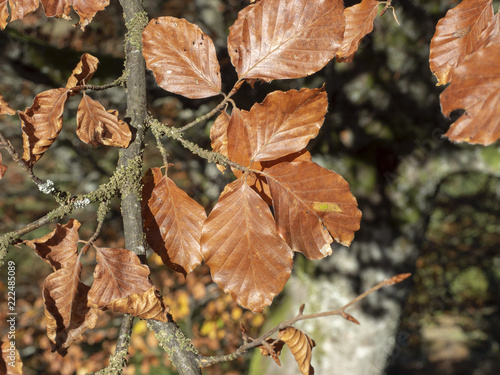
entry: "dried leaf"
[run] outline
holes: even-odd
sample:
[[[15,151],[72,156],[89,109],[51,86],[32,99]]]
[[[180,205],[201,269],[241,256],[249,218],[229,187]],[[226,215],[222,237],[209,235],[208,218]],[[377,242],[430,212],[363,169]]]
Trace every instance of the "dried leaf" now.
[[[293,252],[276,232],[274,220],[268,206],[250,187],[239,179],[228,185],[214,208],[203,225],[202,240],[202,250],[205,262],[210,268],[213,280],[227,293],[242,306],[256,312],[260,312],[266,306],[270,305],[274,296],[282,290],[291,273],[293,262]]]
[[[61,130],[62,126],[62,117],[65,104],[70,94],[70,90],[66,88],[48,90],[36,95],[32,106],[23,112],[18,112],[20,118],[22,122],[23,149],[24,148],[23,160],[30,166],[40,159],[44,152],[50,147],[57,137]]]
[[[340,61],[351,62],[355,52],[356,52],[362,39],[373,30],[373,23],[378,11],[379,2],[374,0],[363,0],[362,2],[351,7],[345,8],[344,13],[346,24],[343,41],[340,48],[337,52],[337,60]]]
[[[217,118],[212,125],[210,129],[210,133],[211,145],[213,151],[221,154],[227,157],[228,156],[227,145],[228,142],[227,137],[227,129],[229,124],[230,118],[226,111],[223,111]],[[227,168],[223,167],[225,166],[217,165],[217,168],[222,172]]]
[[[64,356],[70,344],[75,341],[80,340],[84,331],[95,327],[97,320],[97,309],[92,307],[87,307],[89,286],[82,283],[80,279],[82,266],[79,258],[75,252],[72,252],[71,257],[66,259],[61,268],[47,277],[44,283],[43,292],[47,330],[47,334],[52,343],[53,350]]]
[[[0,154],[0,179],[2,179],[8,168],[8,167],[2,164],[2,154]]]
[[[207,217],[204,208],[192,199],[169,178],[162,175],[160,168],[152,168],[143,179],[144,184],[142,201],[143,205],[144,229],[148,243],[153,250],[161,257],[163,262],[172,269],[185,275],[190,272],[201,263],[202,259],[200,242],[202,226]]]
[[[430,50],[430,66],[431,70],[438,80],[438,85],[442,85],[450,82],[454,71],[467,57],[476,51],[483,44],[484,36],[481,36],[482,32],[488,25],[494,16],[492,0],[463,0],[459,5],[448,11],[445,17],[439,20],[436,26],[436,31],[431,41]]]
[[[4,342],[0,341],[1,352],[0,361],[0,374],[11,375],[23,375],[23,364],[19,353],[16,348],[15,341],[8,341]],[[7,322],[9,319],[7,317]]]
[[[252,161],[268,161],[277,159],[304,149],[310,140],[316,137],[324,120],[328,105],[326,92],[322,89],[301,89],[300,91],[292,90],[286,92],[276,91],[269,94],[261,104],[254,104],[249,113],[242,116],[241,111],[237,111],[234,117],[232,116],[227,130],[228,144],[228,154],[230,159],[249,168]],[[239,140],[247,138],[243,143]]]
[[[230,29],[228,40],[228,49],[231,60],[237,71],[239,79],[258,79],[268,82],[274,79],[298,78],[310,75],[320,70],[333,58],[341,43],[343,38],[345,23],[343,15],[343,2],[339,0],[299,0],[292,2],[288,0],[266,0],[251,5],[240,12],[237,20]]]
[[[44,7],[46,16],[50,17],[55,16],[70,19],[69,14],[72,6],[75,12],[79,15],[80,19],[79,23],[82,30],[90,23],[97,12],[106,8],[109,4],[109,0],[94,0],[90,1],[86,0],[41,0]]]
[[[0,29],[2,30],[6,28],[8,15],[7,2],[9,3],[10,9],[10,18],[9,23],[19,19],[23,19],[27,15],[31,13],[37,9],[39,5],[39,0],[0,0]]]
[[[106,309],[113,300],[124,298],[134,294],[141,294],[146,292],[152,285],[148,278],[150,273],[149,268],[145,265],[141,264],[140,260],[136,254],[126,249],[110,248],[102,248],[94,246],[97,252],[97,265],[94,271],[94,282],[88,294],[89,306],[102,309]]]
[[[315,342],[306,334],[292,327],[290,327],[279,331],[278,338],[283,341],[289,348],[297,362],[302,375],[314,375],[314,370],[311,365],[312,355],[312,350],[315,346]]]
[[[219,94],[221,89],[220,67],[216,55],[215,46],[209,36],[202,32],[198,26],[185,20],[172,17],[162,17],[151,20],[142,35],[143,47],[143,54],[148,68],[152,70],[159,86],[168,91],[185,96],[192,99],[210,97]]]
[[[440,96],[442,111],[445,116],[449,116],[451,112],[457,109],[466,109],[465,113],[453,124],[445,135],[451,140],[457,142],[467,142],[473,144],[489,145],[500,139],[500,63],[500,44],[493,44],[476,52],[455,70],[452,82]]]
[[[258,347],[262,356],[269,356],[279,365],[277,366],[282,366],[279,358],[281,351],[285,343],[284,341],[271,339],[272,338],[268,338],[267,340],[266,338],[266,345],[259,345]]]
[[[349,185],[340,175],[323,168],[312,162],[302,161],[303,162],[282,163],[265,170],[265,174],[270,188],[278,231],[294,251],[301,252],[310,259],[320,259],[331,254],[330,243],[334,240],[345,246],[349,246],[354,237],[354,232],[359,229],[361,213],[358,209],[356,200],[350,191]]]
[[[97,58],[87,53],[86,53],[81,56],[81,61],[77,65],[77,67],[73,70],[72,74],[68,80],[65,88],[70,88],[81,85],[86,85],[90,80],[96,71],[99,61]]]
[[[17,112],[16,111],[10,108],[8,104],[5,100],[1,94],[0,97],[0,115],[8,114],[9,115],[13,115]]]
[[[152,319],[164,322],[168,321],[166,313],[168,311],[163,302],[155,287],[151,286],[146,292],[139,294],[132,294],[122,298],[113,300],[108,304],[106,308],[117,313],[129,314],[144,319]]]
[[[56,271],[62,268],[65,264],[69,264],[77,252],[79,236],[78,231],[81,225],[77,220],[71,219],[66,225],[62,226],[58,223],[55,230],[50,233],[36,240],[25,240],[23,243],[31,248],[35,250],[36,254],[52,266],[55,272]]]
[[[77,111],[77,128],[76,132],[80,140],[95,147],[103,145],[127,148],[131,142],[132,134],[127,123],[118,119],[118,110],[106,110],[100,103],[84,94]]]

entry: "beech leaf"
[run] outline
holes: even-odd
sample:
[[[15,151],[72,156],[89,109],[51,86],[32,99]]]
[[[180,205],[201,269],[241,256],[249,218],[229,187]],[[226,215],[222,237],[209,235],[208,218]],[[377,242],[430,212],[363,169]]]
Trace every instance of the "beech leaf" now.
[[[112,146],[126,148],[128,147],[132,138],[132,134],[127,123],[119,119],[117,110],[106,110],[100,103],[84,94],[77,111],[77,128],[76,132],[80,140],[95,147],[102,145]]]
[[[9,14],[8,12],[7,3],[9,4],[10,8],[10,22],[23,18],[30,13],[36,10],[39,6],[39,0],[0,0],[0,28],[2,31],[6,27]]]
[[[18,111],[18,114],[22,122],[22,132],[24,153],[22,158],[31,168],[35,162],[39,160],[56,139],[62,128],[62,117],[65,104],[70,94],[70,90],[66,88],[59,88],[45,91],[37,95],[34,100],[33,105],[25,110],[24,112]]]
[[[345,24],[343,13],[344,6],[342,0],[265,0],[251,5],[240,12],[236,21],[230,28],[228,40],[228,49],[231,60],[236,69],[240,79],[258,79],[268,82],[275,79],[284,79],[304,77],[313,74],[325,66],[335,55],[343,39]]]
[[[361,213],[357,207],[357,202],[351,192],[348,184],[340,175],[321,167],[311,161],[300,161],[302,162],[281,163],[265,170],[264,174],[267,178],[271,194],[276,222],[278,231],[294,251],[301,252],[310,259],[320,259],[332,253],[330,244],[333,240],[345,246],[349,246],[354,237],[354,232],[358,230],[360,225]]]
[[[446,84],[450,82],[454,71],[466,58],[477,50],[478,46],[482,46],[481,36],[482,32],[488,25],[494,16],[492,0],[463,0],[460,4],[447,12],[446,16],[439,20],[436,26],[436,31],[431,41],[430,50],[430,66],[431,70],[438,80],[438,85]]]
[[[271,304],[273,297],[281,291],[290,276],[293,264],[293,252],[277,233],[274,220],[267,204],[246,184],[240,180],[236,180],[227,186],[203,226],[201,243],[204,260],[211,270],[212,278],[220,287],[242,306],[255,312],[260,312],[265,307]]]
[[[346,24],[343,40],[340,48],[337,52],[337,60],[340,61],[351,62],[353,58],[354,54],[357,50],[362,39],[373,30],[373,23],[378,13],[379,2],[375,0],[363,0],[362,2],[351,7],[345,8],[344,13]]]
[[[16,111],[10,108],[8,104],[5,100],[1,94],[0,97],[0,115],[8,114],[9,115],[13,115],[17,112]]]
[[[134,293],[122,298],[112,300],[105,308],[117,313],[130,314],[142,319],[152,319],[164,322],[168,321],[166,313],[168,311],[154,286],[151,286],[147,291],[139,294]]]
[[[467,142],[473,144],[489,145],[500,139],[500,44],[493,44],[476,52],[455,70],[452,82],[440,96],[442,111],[445,116],[449,116],[452,111],[458,109],[465,109],[465,113],[456,121],[452,125],[445,135],[451,140],[457,142]]]
[[[148,243],[153,250],[162,258],[163,263],[172,269],[185,275],[190,272],[201,263],[202,259],[200,240],[203,223],[207,217],[204,208],[192,199],[169,178],[162,175],[161,168],[153,168],[142,178],[144,183],[142,201],[143,207],[144,229]]]
[[[77,65],[77,67],[73,70],[72,74],[68,80],[65,88],[70,88],[81,85],[86,85],[90,80],[96,71],[99,61],[97,58],[87,53],[81,56],[81,61]]]
[[[66,19],[70,19],[69,15],[71,10],[71,5],[75,12],[79,15],[80,19],[79,23],[82,30],[90,23],[97,12],[106,8],[109,4],[110,0],[94,0],[90,1],[86,0],[40,0],[44,7],[46,16],[50,17],[54,16],[58,17],[62,17]]]
[[[2,164],[2,154],[0,154],[0,179],[2,179],[4,175],[7,170],[8,167]]]
[[[266,340],[266,344],[259,345],[258,347],[261,354],[261,355],[265,356],[269,356],[279,365],[277,366],[281,366],[281,363],[279,357],[281,353],[283,347],[285,343],[284,342],[280,340],[276,340],[269,338],[267,339]]]
[[[162,17],[151,20],[143,32],[142,36],[143,46],[143,53],[147,66],[153,73],[159,86],[168,91],[193,99],[211,97],[220,93],[221,87],[220,69],[214,44],[208,35],[202,32],[200,28],[184,19],[180,19],[173,17]]]
[[[23,363],[20,356],[19,352],[14,344],[13,346],[9,341],[4,342],[0,341],[1,354],[0,359],[0,374],[11,375],[23,375]],[[13,366],[9,364],[14,363]]]
[[[228,155],[227,146],[228,142],[227,135],[227,129],[229,124],[230,118],[226,111],[223,111],[217,118],[212,125],[210,129],[210,133],[211,145],[213,151],[221,154],[227,157]],[[226,168],[218,164],[217,163],[217,167],[222,173]]]
[[[307,335],[301,331],[292,327],[288,327],[285,329],[279,331],[278,338],[284,342],[289,348],[298,364],[301,374],[306,375],[314,375],[314,368],[311,366],[312,350],[315,346],[315,342]]]

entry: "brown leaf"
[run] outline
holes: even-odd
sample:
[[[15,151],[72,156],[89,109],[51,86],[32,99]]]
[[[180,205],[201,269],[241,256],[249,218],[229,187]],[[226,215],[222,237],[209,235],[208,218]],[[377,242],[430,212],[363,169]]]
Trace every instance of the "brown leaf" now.
[[[346,24],[343,40],[341,47],[337,52],[337,60],[342,61],[351,62],[354,54],[357,50],[362,39],[373,30],[373,22],[378,13],[379,2],[374,0],[363,0],[362,2],[351,7],[345,8],[344,13]]]
[[[210,129],[210,133],[211,145],[213,151],[221,154],[227,157],[228,156],[227,147],[228,140],[227,139],[227,129],[229,124],[230,118],[226,111],[223,111],[217,118],[212,125]],[[217,168],[222,172],[227,168],[223,167],[225,166],[217,165]]]
[[[90,23],[97,12],[106,8],[109,4],[109,0],[94,0],[90,1],[86,0],[41,0],[44,7],[46,16],[50,17],[55,16],[70,19],[69,14],[71,10],[70,4],[71,5],[80,18],[80,26],[82,30]]]
[[[0,30],[4,30],[7,24],[8,15],[7,2],[9,3],[11,16],[9,22],[12,22],[19,19],[23,19],[27,14],[31,13],[37,9],[39,5],[39,0],[0,0]]]
[[[357,203],[351,192],[348,184],[340,175],[323,168],[312,162],[302,161],[303,162],[282,163],[265,170],[265,175],[270,188],[278,231],[294,251],[301,252],[310,259],[320,259],[331,254],[330,243],[334,240],[345,246],[349,246],[354,237],[354,232],[359,229],[361,214],[357,207]]]
[[[77,65],[77,67],[73,70],[72,74],[68,80],[65,88],[70,88],[81,85],[86,85],[90,80],[96,71],[99,61],[97,58],[87,53],[86,53],[81,56],[81,61]]]
[[[169,178],[162,175],[161,168],[152,168],[143,178],[144,185],[142,198],[144,223],[144,229],[148,243],[153,250],[161,257],[163,262],[172,269],[185,275],[190,272],[201,263],[202,259],[200,242],[203,223],[207,217],[204,208],[192,199]]]
[[[257,2],[239,12],[237,21],[231,26],[228,41],[228,49],[231,60],[237,71],[239,79],[258,79],[268,82],[274,79],[298,78],[310,75],[320,70],[333,58],[341,43],[343,38],[345,23],[343,15],[343,2],[339,0],[298,0],[293,2],[293,8],[288,0],[269,0]]]
[[[89,286],[82,283],[80,279],[82,266],[79,257],[74,251],[60,269],[48,276],[44,282],[43,293],[47,330],[47,334],[52,343],[54,351],[58,351],[59,354],[65,355],[70,344],[74,341],[81,340],[82,335],[85,330],[94,328],[98,317],[96,308],[87,307]]]
[[[2,179],[4,175],[8,168],[8,167],[2,164],[2,154],[0,154],[0,179]]]
[[[140,260],[136,254],[126,249],[110,248],[102,248],[94,246],[97,252],[97,265],[94,271],[94,281],[88,294],[89,306],[106,309],[113,300],[120,299],[135,294],[140,294],[146,292],[152,285],[148,278],[150,271],[146,265],[141,264]]]
[[[68,264],[70,264],[77,251],[79,238],[78,231],[81,225],[77,220],[71,219],[66,225],[62,226],[59,223],[54,231],[36,240],[25,240],[23,243],[31,248],[35,250],[36,254],[52,266],[55,272]]]
[[[276,91],[269,94],[261,104],[255,104],[246,116],[235,116],[235,121],[230,121],[228,128],[228,154],[230,159],[249,168],[252,161],[270,161],[303,150],[311,139],[316,137],[324,120],[328,105],[326,92],[322,89],[301,89],[300,91],[292,90],[286,92]],[[243,144],[249,148],[242,147],[239,140],[245,137],[249,138]],[[250,160],[246,160],[248,156]]]
[[[10,108],[8,104],[5,100],[1,94],[0,97],[0,115],[8,114],[9,115],[13,115],[17,112],[16,111]]]
[[[202,32],[198,26],[185,20],[172,17],[162,17],[151,20],[142,35],[143,47],[143,54],[148,68],[152,70],[159,86],[168,91],[185,96],[192,99],[211,97],[220,93],[221,87],[220,69],[213,42],[208,35]]]
[[[492,0],[464,0],[456,7],[448,11],[445,17],[439,20],[436,27],[436,31],[431,41],[430,50],[430,66],[431,70],[438,80],[438,85],[442,85],[450,82],[454,71],[468,56],[475,52],[482,43],[481,38],[482,31],[486,28],[494,16]]]
[[[14,341],[8,341],[4,342],[0,341],[1,352],[0,361],[0,374],[9,375],[23,375],[23,364],[19,353],[17,349]]]
[[[283,341],[289,348],[297,362],[302,375],[314,375],[314,368],[311,366],[312,350],[315,346],[315,342],[306,334],[292,327],[290,327],[279,331],[278,338]]]
[[[452,82],[440,96],[442,111],[445,116],[449,116],[452,111],[458,109],[466,109],[465,113],[453,124],[445,135],[451,140],[457,142],[467,142],[473,144],[489,145],[497,141],[500,137],[500,44],[493,44],[476,52],[466,61],[455,70]]]
[[[266,338],[266,345],[259,345],[258,347],[262,356],[269,356],[279,365],[277,366],[281,366],[281,363],[279,357],[281,353],[282,349],[284,345],[284,341],[271,339],[272,338],[268,338],[267,340]]]
[[[164,322],[168,321],[166,313],[168,310],[164,305],[162,300],[154,286],[151,286],[147,291],[140,294],[132,294],[122,298],[113,300],[108,304],[106,308],[117,313],[130,314],[142,319],[152,319]]]
[[[61,130],[62,126],[62,117],[65,105],[70,93],[69,89],[65,88],[58,88],[45,91],[36,96],[32,106],[23,112],[18,112],[20,118],[22,122],[23,149],[24,148],[23,160],[30,166],[40,159],[44,152],[50,147],[57,137]]]
[[[119,119],[117,110],[106,110],[99,102],[89,97],[84,93],[77,112],[77,128],[76,132],[79,138],[85,143],[90,144],[95,147],[103,145],[127,148],[131,142],[132,134],[127,123]]]
[[[242,180],[237,180],[228,185],[214,208],[203,225],[202,240],[202,250],[205,262],[210,268],[213,280],[227,293],[242,306],[256,312],[260,312],[266,306],[270,305],[274,296],[282,290],[291,273],[293,262],[293,252],[276,232],[274,220],[267,204],[247,185]]]

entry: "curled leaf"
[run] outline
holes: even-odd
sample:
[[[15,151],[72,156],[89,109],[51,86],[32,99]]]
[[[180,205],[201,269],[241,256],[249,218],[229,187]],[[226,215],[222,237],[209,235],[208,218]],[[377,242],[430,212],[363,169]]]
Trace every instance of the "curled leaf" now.
[[[95,0],[91,1],[73,0],[40,0],[44,7],[46,16],[50,17],[55,16],[70,19],[69,15],[71,10],[71,5],[80,18],[80,26],[82,30],[90,23],[97,12],[106,8],[109,4],[109,0]]]
[[[1,354],[0,359],[0,373],[7,375],[23,375],[23,363],[20,356],[19,352],[14,344],[9,341],[4,342],[0,341]]]
[[[13,115],[17,112],[16,111],[10,108],[8,104],[5,100],[1,94],[0,97],[0,115],[8,114],[9,115]]]
[[[302,375],[314,375],[314,368],[311,366],[312,350],[315,346],[315,342],[307,335],[301,331],[292,327],[288,327],[285,329],[279,331],[278,338],[284,342],[289,348],[297,362]]]
[[[130,314],[142,319],[152,319],[164,322],[168,321],[166,311],[168,311],[154,286],[151,286],[147,291],[139,294],[135,293],[122,298],[112,300],[105,308],[117,313]]]
[[[99,61],[97,58],[87,53],[86,53],[81,56],[81,61],[77,65],[77,67],[73,70],[72,74],[68,80],[65,88],[71,88],[76,86],[88,84],[88,83],[96,71]]]
[[[39,0],[0,0],[0,28],[2,31],[6,27],[9,14],[7,4],[8,2],[10,9],[10,22],[20,19],[22,19],[27,15],[31,13],[36,10],[39,6]]]

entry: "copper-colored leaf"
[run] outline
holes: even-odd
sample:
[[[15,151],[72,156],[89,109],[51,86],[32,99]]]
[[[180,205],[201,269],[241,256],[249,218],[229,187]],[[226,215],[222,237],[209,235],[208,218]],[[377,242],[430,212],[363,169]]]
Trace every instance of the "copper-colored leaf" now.
[[[282,366],[279,358],[281,351],[284,345],[284,341],[271,339],[272,338],[268,338],[267,340],[266,338],[266,344],[263,344],[259,346],[258,347],[262,356],[269,356],[279,365],[277,366]]]
[[[2,162],[2,154],[0,154],[0,179],[2,179],[7,169],[7,166],[3,165]]]
[[[6,27],[9,14],[8,12],[7,3],[9,4],[10,8],[10,18],[9,23],[19,19],[23,19],[27,14],[31,13],[37,9],[39,5],[39,0],[0,0],[0,28],[2,31]]]
[[[344,10],[344,14],[346,21],[346,26],[343,41],[341,47],[337,53],[337,59],[340,61],[344,61],[351,62],[354,54],[357,50],[362,39],[373,30],[373,23],[378,11],[379,2],[375,0],[363,0],[362,2],[353,6],[349,7]]]
[[[207,217],[204,208],[192,199],[169,178],[162,175],[160,168],[153,168],[144,176],[143,201],[144,228],[148,243],[151,247],[162,259],[165,264],[175,270],[184,274],[189,273],[201,263],[202,257],[200,243],[202,226]]]
[[[131,314],[142,319],[152,319],[164,322],[168,321],[166,313],[168,311],[164,304],[155,287],[151,286],[147,291],[140,294],[132,294],[122,298],[113,300],[107,305],[107,309],[117,313]]]
[[[358,209],[356,200],[352,194],[348,184],[340,175],[323,168],[312,162],[302,161],[303,162],[282,163],[265,170],[265,174],[270,188],[278,231],[294,251],[302,252],[310,259],[320,259],[331,254],[330,243],[334,240],[347,247],[352,241],[355,233],[359,228],[361,213]]]
[[[500,44],[493,44],[475,53],[465,62],[456,69],[451,83],[441,95],[440,99],[443,114],[448,117],[452,111],[458,109],[466,109],[465,113],[453,124],[445,135],[452,141],[486,145],[492,144],[500,138]]]
[[[45,10],[45,14],[50,17],[55,16],[70,19],[69,14],[71,10],[71,5],[80,18],[80,25],[82,30],[90,23],[97,12],[106,8],[109,4],[110,0],[94,0],[90,1],[86,0],[41,0]]]
[[[24,244],[35,250],[36,254],[52,266],[55,271],[60,269],[67,264],[71,263],[77,251],[78,242],[79,238],[78,234],[78,230],[81,224],[76,219],[71,219],[66,225],[62,226],[59,223],[54,231],[36,240],[25,240]]]
[[[94,271],[94,281],[88,294],[89,306],[97,307],[101,309],[106,309],[109,304],[114,300],[123,298],[135,294],[141,294],[147,291],[152,285],[148,278],[150,273],[149,268],[145,265],[141,264],[140,260],[136,254],[126,249],[110,248],[102,248],[94,246],[97,252],[97,265]]]
[[[23,149],[24,148],[23,160],[30,166],[40,159],[44,152],[50,147],[57,137],[61,130],[62,126],[62,117],[65,105],[70,93],[69,89],[65,88],[48,90],[36,95],[32,106],[23,112],[18,112],[20,118],[22,122]]]
[[[23,364],[19,353],[15,345],[15,341],[6,341],[4,342],[0,341],[1,352],[0,361],[0,374],[9,375],[23,375]],[[9,320],[10,318],[7,318],[7,323],[10,324]],[[15,322],[15,317],[12,318]]]
[[[152,70],[159,86],[168,91],[185,96],[192,99],[210,97],[219,94],[221,89],[220,67],[216,55],[215,46],[209,36],[202,32],[200,28],[184,19],[180,19],[173,17],[162,17],[151,20],[143,32],[142,38],[143,44],[143,54],[148,68]]]
[[[282,290],[290,275],[293,263],[293,252],[277,233],[274,220],[267,204],[246,184],[240,180],[236,180],[227,186],[221,197],[203,225],[202,241],[202,250],[205,262],[210,268],[213,280],[227,293],[242,306],[256,312],[260,312],[265,307],[271,304],[273,297]]]
[[[71,257],[66,260],[62,268],[53,273],[46,278],[43,288],[43,295],[45,307],[45,313],[47,329],[47,334],[52,343],[54,350],[59,352],[61,355],[65,355],[70,344],[74,341],[80,340],[82,335],[85,330],[94,328],[97,321],[97,309],[92,307],[87,307],[89,286],[82,283],[80,279],[82,266],[79,258],[75,252],[71,252]]]
[[[106,110],[99,102],[84,94],[77,111],[77,135],[82,141],[95,147],[102,145],[112,146],[125,148],[129,145],[132,138],[132,134],[127,123],[119,119],[117,110]]]
[[[227,129],[229,124],[230,118],[226,111],[223,111],[217,118],[212,125],[210,129],[210,135],[212,150],[221,154],[227,157],[228,156],[227,147],[228,140],[227,139]],[[222,173],[225,169],[225,166],[217,165],[217,167]]]
[[[488,25],[494,16],[492,0],[463,0],[459,5],[448,11],[445,17],[440,19],[436,27],[436,31],[431,41],[430,50],[430,66],[431,70],[438,79],[438,85],[442,85],[451,81],[454,70],[470,55],[477,50],[478,46],[482,44],[480,38],[482,32]]]
[[[228,40],[228,49],[231,60],[237,71],[239,79],[258,79],[268,82],[275,79],[297,78],[313,74],[325,66],[335,55],[342,41],[345,25],[342,0],[266,0],[251,5],[240,12],[237,20],[230,29]]]
[[[228,127],[228,154],[230,159],[246,166],[250,167],[245,159],[248,155],[250,162],[257,161],[270,161],[303,150],[311,139],[316,137],[324,120],[328,104],[326,92],[322,89],[301,89],[300,91],[292,90],[286,92],[276,91],[269,94],[261,104],[255,104],[251,109],[248,115],[232,117]],[[247,142],[249,149],[241,147],[240,139],[245,137],[249,138]],[[242,152],[246,154],[240,156]]]
[[[81,61],[77,65],[77,67],[73,70],[72,74],[68,80],[65,88],[71,88],[80,85],[84,85],[88,83],[96,71],[99,61],[97,58],[87,53],[86,53],[81,56]]]
[[[297,362],[302,375],[314,375],[314,368],[311,366],[312,350],[315,346],[315,342],[306,334],[292,327],[290,327],[279,331],[278,338],[283,341],[289,348]]]
[[[1,94],[0,97],[0,115],[8,114],[9,115],[13,115],[17,112],[16,111],[10,108],[8,104],[5,100]]]

